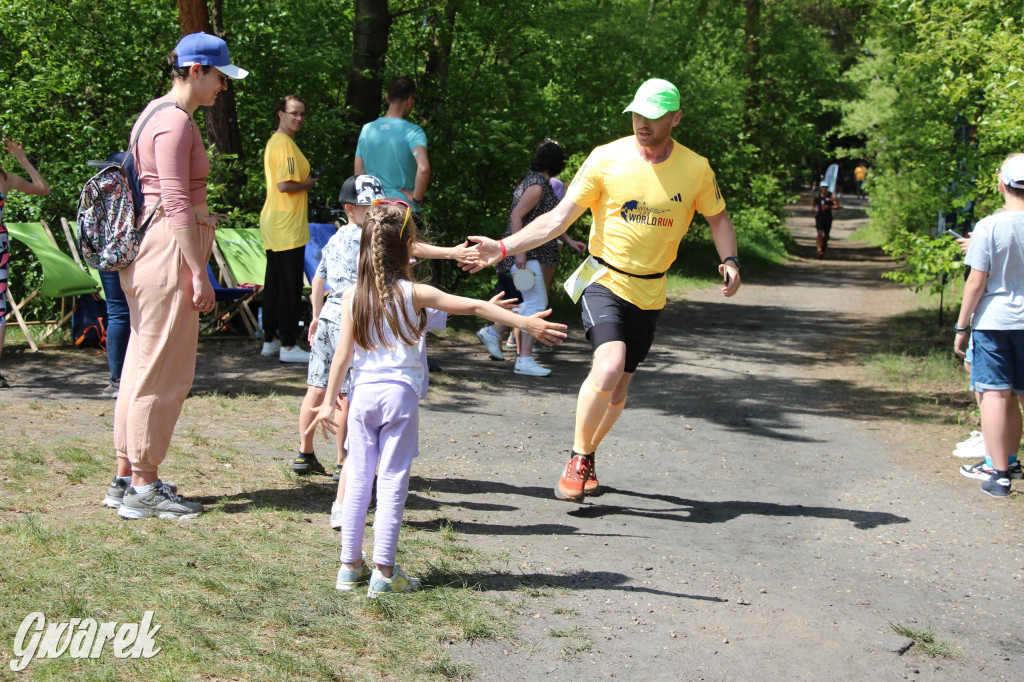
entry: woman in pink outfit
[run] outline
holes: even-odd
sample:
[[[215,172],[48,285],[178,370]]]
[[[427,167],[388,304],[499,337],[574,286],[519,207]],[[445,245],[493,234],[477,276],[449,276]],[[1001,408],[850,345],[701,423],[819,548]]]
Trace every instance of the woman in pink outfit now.
[[[210,312],[216,302],[206,271],[219,216],[210,215],[207,205],[207,178],[211,166],[199,128],[192,117],[198,106],[213,106],[220,91],[227,89],[228,78],[243,79],[248,73],[231,64],[225,41],[203,32],[184,36],[168,59],[173,74],[170,93],[149,103],[134,126],[132,137],[142,128],[136,150],[136,164],[145,199],[143,218],[156,211],[135,261],[119,274],[130,312],[131,331],[115,412],[114,441],[119,469],[103,503],[117,508],[123,518],[191,518],[203,512],[202,504],[184,501],[173,487],[162,483],[157,475],[194,376],[200,313]],[[141,123],[155,111],[143,128]]]

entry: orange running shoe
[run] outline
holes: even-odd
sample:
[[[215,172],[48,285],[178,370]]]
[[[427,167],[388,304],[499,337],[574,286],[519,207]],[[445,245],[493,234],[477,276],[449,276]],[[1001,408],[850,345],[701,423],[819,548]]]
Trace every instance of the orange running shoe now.
[[[600,494],[600,488],[596,473],[595,453],[587,456],[589,467],[589,476],[583,486],[583,491],[586,496],[595,496]]]
[[[555,488],[555,496],[559,499],[578,502],[582,502],[585,492],[585,485],[590,476],[592,457],[588,455],[584,455],[573,452],[570,457],[562,474]]]

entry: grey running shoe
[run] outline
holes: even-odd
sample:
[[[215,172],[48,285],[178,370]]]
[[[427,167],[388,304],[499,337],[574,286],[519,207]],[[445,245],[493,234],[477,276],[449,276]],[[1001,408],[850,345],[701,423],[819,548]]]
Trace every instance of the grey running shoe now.
[[[108,381],[108,385],[101,391],[101,397],[117,399],[120,388],[120,382]]]
[[[391,578],[385,578],[379,569],[374,569],[369,583],[367,595],[370,598],[376,598],[383,594],[392,594],[409,592],[421,589],[421,583],[419,579],[409,577],[402,568],[396,565],[393,569],[393,574]]]
[[[156,517],[162,519],[175,519],[194,518],[204,511],[203,504],[194,502],[186,502],[172,490],[170,486],[158,480],[154,486],[149,492],[142,494],[137,493],[133,487],[129,486],[125,492],[118,513],[122,518],[135,519],[150,517]]]
[[[115,476],[108,488],[107,493],[102,503],[105,506],[112,508],[119,508],[121,504],[126,490],[129,486],[127,482],[120,480]],[[164,484],[172,493],[176,493],[177,488],[175,484],[169,482]]]
[[[337,574],[336,589],[345,592],[353,591],[360,583],[365,583],[371,578],[371,570],[368,563],[364,559],[359,567],[354,567],[348,564],[342,564]]]

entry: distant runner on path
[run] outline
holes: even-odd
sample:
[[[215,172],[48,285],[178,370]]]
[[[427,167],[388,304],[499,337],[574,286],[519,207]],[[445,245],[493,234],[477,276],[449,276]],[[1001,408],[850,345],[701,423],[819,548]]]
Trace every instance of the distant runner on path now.
[[[589,245],[590,256],[567,283],[581,303],[584,328],[593,348],[593,367],[579,391],[573,450],[554,491],[557,498],[578,502],[600,490],[595,469],[595,451],[622,412],[631,379],[652,345],[658,316],[666,301],[666,272],[675,259],[680,241],[688,230],[695,211],[705,216],[722,263],[717,267],[725,279],[722,295],[733,296],[740,287],[736,234],[708,161],[671,138],[671,131],[681,121],[680,96],[676,86],[662,79],[651,79],[643,83],[625,112],[632,112],[634,135],[594,149],[568,188],[565,198],[551,211],[540,216],[518,232],[499,241],[473,235],[478,261],[467,268],[477,271],[512,254],[523,253],[564,233],[588,208],[595,218]]]

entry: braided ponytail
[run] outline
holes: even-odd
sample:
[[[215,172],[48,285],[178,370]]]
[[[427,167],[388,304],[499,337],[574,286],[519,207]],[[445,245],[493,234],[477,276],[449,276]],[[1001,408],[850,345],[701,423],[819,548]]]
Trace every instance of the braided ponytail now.
[[[414,319],[410,316],[405,293],[400,284],[401,279],[412,280],[408,249],[408,243],[416,238],[414,222],[406,219],[405,210],[395,205],[381,203],[370,208],[366,214],[360,248],[360,265],[353,308],[354,340],[361,347],[369,350],[384,346],[391,349],[390,337],[406,345],[416,344],[426,326],[426,313],[422,310],[417,312]]]

